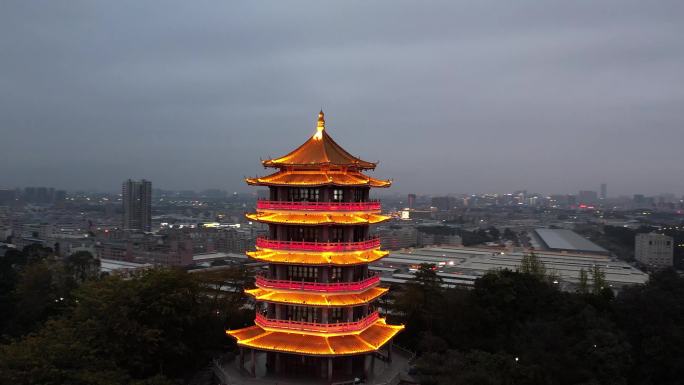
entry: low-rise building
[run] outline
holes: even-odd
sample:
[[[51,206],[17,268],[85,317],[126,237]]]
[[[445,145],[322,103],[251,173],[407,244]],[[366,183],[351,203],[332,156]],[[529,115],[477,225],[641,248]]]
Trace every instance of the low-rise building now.
[[[636,260],[651,269],[661,269],[673,266],[673,238],[663,234],[651,233],[636,234],[635,241],[635,256]]]

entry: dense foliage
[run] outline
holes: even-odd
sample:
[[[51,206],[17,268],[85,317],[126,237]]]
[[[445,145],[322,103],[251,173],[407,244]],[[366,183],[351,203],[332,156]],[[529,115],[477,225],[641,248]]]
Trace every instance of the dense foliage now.
[[[648,285],[626,289],[615,299],[609,290],[599,288],[585,293],[562,293],[551,281],[533,273],[503,271],[493,272],[478,280],[473,290],[443,289],[437,276],[429,266],[422,266],[414,282],[395,293],[395,313],[408,329],[398,336],[397,342],[417,351],[419,355],[416,365],[422,384],[557,384],[561,385],[590,384],[680,384],[684,374],[684,280],[671,270],[656,274]]]
[[[390,316],[407,325],[396,342],[418,352],[416,367],[422,384],[466,384],[470,385],[525,384],[574,385],[586,384],[645,385],[678,385],[684,377],[684,280],[671,270],[655,274],[647,285],[626,288],[615,298],[607,288],[600,270],[584,272],[584,283],[576,293],[563,292],[533,253],[525,257],[519,272],[495,271],[477,280],[472,290],[445,289],[432,266],[421,266],[414,280],[394,290],[382,303],[383,308],[391,307]],[[241,267],[221,266],[204,275],[173,269],[154,269],[129,278],[99,275],[98,261],[85,252],[62,258],[55,258],[50,248],[30,247],[21,252],[12,251],[0,260],[0,384],[155,384],[183,383],[211,358],[233,348],[223,329],[250,324],[254,312],[243,308],[245,300],[241,288],[252,285],[249,272]]]
[[[23,384],[157,384],[174,383],[190,376],[211,357],[225,351],[229,342],[224,333],[225,327],[244,323],[249,314],[236,305],[245,301],[241,290],[225,291],[226,283],[242,288],[250,277],[243,268],[230,268],[214,272],[208,276],[188,273],[177,269],[154,269],[129,278],[118,276],[100,277],[97,260],[86,254],[76,254],[64,259],[54,258],[49,250],[41,249],[37,258],[30,249],[20,253],[13,253],[0,268],[3,277],[13,277],[2,286],[4,345],[0,345],[0,383]]]

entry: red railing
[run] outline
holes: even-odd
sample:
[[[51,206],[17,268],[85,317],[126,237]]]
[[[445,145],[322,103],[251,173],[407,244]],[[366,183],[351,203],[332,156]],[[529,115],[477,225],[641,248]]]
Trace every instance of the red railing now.
[[[262,248],[284,250],[328,251],[332,252],[353,251],[365,250],[375,248],[380,246],[380,239],[376,237],[368,240],[357,242],[311,242],[289,241],[271,240],[260,236],[256,241],[256,246]]]
[[[285,320],[268,319],[263,314],[256,314],[255,323],[262,327],[270,327],[282,329],[287,329],[297,331],[307,331],[325,333],[331,333],[350,332],[362,330],[371,325],[378,320],[379,316],[378,312],[374,312],[359,321],[339,323],[330,323],[326,324],[322,323]]]
[[[377,211],[381,209],[380,201],[357,202],[301,202],[281,201],[259,200],[257,202],[257,209],[268,210],[266,209],[277,210],[290,210],[313,211]]]
[[[380,282],[380,276],[373,274],[362,281],[346,282],[334,282],[330,283],[310,282],[270,279],[261,275],[257,275],[255,284],[259,287],[266,288],[290,290],[300,290],[320,292],[336,292],[359,291],[364,290],[376,285]]]

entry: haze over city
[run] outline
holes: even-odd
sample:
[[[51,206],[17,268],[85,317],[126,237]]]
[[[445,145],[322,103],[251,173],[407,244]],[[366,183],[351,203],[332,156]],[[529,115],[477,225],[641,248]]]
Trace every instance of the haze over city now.
[[[127,177],[151,179],[158,188],[179,189],[219,188],[247,192],[242,177],[265,173],[257,160],[284,154],[314,134],[316,114],[321,107],[325,110],[329,133],[355,155],[382,161],[375,176],[394,178],[394,193],[467,193],[524,189],[546,193],[568,193],[609,183],[611,195],[684,193],[681,144],[684,140],[684,90],[683,2],[679,1],[642,2],[641,1],[564,2],[443,2],[351,1],[321,5],[317,2],[237,3],[146,1],[89,2],[7,1],[0,4],[0,85],[0,128],[4,146],[0,166],[3,187],[47,185],[58,188],[116,191]]]
[[[684,374],[684,151],[684,0],[616,0],[345,1],[4,0],[0,6],[0,384],[34,385],[681,385]]]

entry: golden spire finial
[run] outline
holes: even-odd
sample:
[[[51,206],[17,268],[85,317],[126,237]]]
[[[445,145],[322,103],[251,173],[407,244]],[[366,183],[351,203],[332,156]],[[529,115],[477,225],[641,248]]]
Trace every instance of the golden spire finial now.
[[[323,136],[323,131],[325,128],[325,123],[324,114],[322,110],[322,108],[318,114],[317,131],[314,135],[314,139],[320,140]]]

